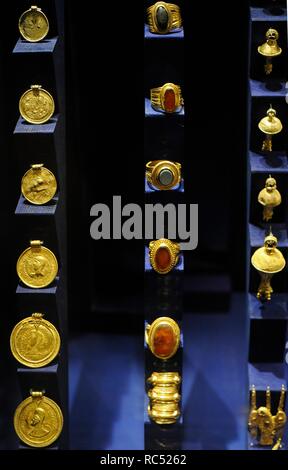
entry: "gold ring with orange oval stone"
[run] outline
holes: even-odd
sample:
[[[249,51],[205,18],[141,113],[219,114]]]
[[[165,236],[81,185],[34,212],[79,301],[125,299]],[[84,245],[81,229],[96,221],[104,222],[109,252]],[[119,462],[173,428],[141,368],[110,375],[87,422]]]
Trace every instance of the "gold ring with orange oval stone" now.
[[[180,341],[180,329],[178,325],[172,318],[168,317],[158,317],[151,325],[147,324],[145,331],[145,339],[147,344],[153,355],[162,360],[167,360],[175,355],[179,347]]]
[[[175,187],[180,184],[181,180],[181,163],[173,162],[165,160],[154,160],[156,161],[151,161],[146,164],[146,178],[149,184],[156,188],[160,190],[169,190]]]
[[[151,106],[157,111],[168,113],[173,113],[180,112],[184,104],[184,100],[183,100],[180,86],[172,83],[167,83],[160,87],[152,88],[150,91]]]
[[[160,1],[147,8],[147,19],[149,27],[150,32],[155,33],[162,34],[166,34],[171,32],[176,29],[179,29],[182,25],[182,21],[181,14],[179,6],[171,3],[167,3],[162,1]]]
[[[152,267],[157,273],[162,274],[166,274],[170,272],[177,264],[179,259],[180,245],[167,239],[161,239],[149,242],[149,253],[150,263]]]

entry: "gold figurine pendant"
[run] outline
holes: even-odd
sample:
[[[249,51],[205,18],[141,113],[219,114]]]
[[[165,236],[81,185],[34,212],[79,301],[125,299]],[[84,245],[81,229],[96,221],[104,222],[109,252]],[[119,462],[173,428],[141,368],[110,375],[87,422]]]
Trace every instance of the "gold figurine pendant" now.
[[[271,285],[271,280],[274,274],[279,272],[283,270],[286,264],[285,258],[284,257],[280,250],[277,249],[277,245],[278,241],[276,237],[271,233],[264,239],[264,246],[256,250],[251,258],[251,262],[253,266],[258,272],[260,274],[261,280],[260,284],[258,288],[257,297],[258,299],[271,300],[271,295],[273,292]]]
[[[148,396],[150,400],[148,407],[148,414],[151,420],[160,425],[167,425],[174,424],[180,416],[181,413],[179,404],[181,399],[179,392],[179,387],[182,380],[178,372],[153,372],[147,381],[152,387],[148,392]]]
[[[25,40],[29,42],[38,42],[44,39],[47,35],[49,31],[49,24],[48,20],[46,16],[41,9],[36,6],[31,6],[31,8],[23,13],[20,18],[18,25],[20,33]]]
[[[56,278],[58,271],[58,263],[54,254],[47,248],[43,246],[43,242],[38,240],[34,240],[30,242],[30,247],[25,250],[20,256],[17,262],[17,273],[21,281],[27,286],[31,288],[43,288],[49,286]]]
[[[248,423],[248,427],[252,440],[251,446],[255,441],[257,445],[264,446],[271,446],[273,450],[278,450],[281,446],[285,426],[287,419],[284,409],[285,403],[285,395],[286,393],[284,384],[282,385],[278,407],[276,415],[272,415],[271,408],[271,396],[270,387],[267,387],[266,392],[266,406],[261,406],[257,409],[256,396],[256,390],[253,384],[251,391],[251,401],[249,418]]]
[[[54,100],[51,94],[47,91],[43,89],[41,85],[31,85],[30,89],[25,92],[21,97],[19,103],[19,110],[21,115],[23,119],[29,123],[38,125],[43,124],[49,121],[53,115],[55,111],[55,105]]]
[[[60,336],[53,324],[43,318],[43,314],[39,313],[35,313],[30,316],[20,321],[14,328],[11,334],[10,341],[10,345],[11,351],[16,360],[27,367],[34,368],[43,367],[51,363],[58,354],[60,349]]]
[[[14,415],[14,425],[15,431],[21,441],[29,446],[38,448],[47,447],[57,440],[61,433],[63,426],[63,416],[60,408],[55,402],[44,395],[45,391],[30,391],[30,397],[26,398],[23,402],[18,405]]]
[[[279,34],[277,30],[272,28],[269,28],[266,33],[266,42],[259,46],[258,49],[259,54],[266,57],[266,65],[265,63],[264,68],[266,75],[268,75],[272,73],[273,67],[272,62],[272,58],[275,57],[279,56],[282,52],[282,50],[279,46],[277,42],[279,38]]]
[[[163,360],[167,360],[174,356],[177,351],[179,347],[180,341],[180,329],[178,325],[172,318],[166,317],[159,317],[150,325],[146,325],[145,338],[146,342],[149,348],[154,355],[158,358]]]
[[[57,184],[56,179],[53,173],[49,169],[45,168],[43,164],[35,164],[31,165],[31,169],[26,172],[22,179],[21,186],[21,191],[23,196],[26,200],[32,204],[37,205],[42,205],[47,203],[51,201],[55,195],[57,190]]]
[[[179,259],[180,245],[167,239],[160,239],[155,241],[151,241],[149,244],[149,253],[150,263],[153,269],[159,274],[166,274],[170,272],[177,264]]]
[[[277,189],[277,185],[276,180],[269,175],[269,178],[266,179],[265,186],[259,193],[258,197],[258,201],[263,207],[264,205],[263,212],[263,219],[266,223],[271,220],[273,215],[273,209],[281,204],[282,201],[280,192]]]
[[[262,151],[267,151],[271,152],[272,150],[272,136],[281,132],[283,128],[281,121],[276,116],[276,111],[272,108],[271,104],[270,107],[267,111],[267,116],[261,119],[258,125],[259,129],[265,134],[265,139],[263,142],[262,147]]]

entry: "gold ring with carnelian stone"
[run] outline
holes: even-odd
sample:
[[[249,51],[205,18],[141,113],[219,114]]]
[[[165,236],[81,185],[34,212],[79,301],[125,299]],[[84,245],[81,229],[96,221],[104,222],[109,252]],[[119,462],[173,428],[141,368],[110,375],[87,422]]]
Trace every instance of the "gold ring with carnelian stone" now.
[[[167,83],[160,87],[152,88],[150,91],[151,106],[157,111],[161,111],[167,113],[173,113],[180,112],[184,104],[184,100],[183,100],[180,86],[176,85],[172,83]]]
[[[149,253],[150,263],[152,267],[157,273],[162,274],[166,274],[170,272],[177,264],[179,259],[180,245],[167,239],[161,239],[149,242]]]
[[[165,160],[154,160],[156,161],[151,161],[146,164],[146,178],[149,184],[156,188],[160,190],[169,190],[179,185],[181,181],[181,163],[173,162]]]
[[[158,34],[166,34],[176,29],[179,29],[182,25],[181,11],[179,6],[171,3],[167,3],[163,1],[159,1],[147,9],[147,19],[149,27],[150,32]]]
[[[166,317],[158,317],[151,325],[147,324],[145,332],[145,339],[147,344],[153,355],[162,360],[167,360],[174,356],[177,351],[179,347],[180,341],[180,329],[178,325],[172,318]]]

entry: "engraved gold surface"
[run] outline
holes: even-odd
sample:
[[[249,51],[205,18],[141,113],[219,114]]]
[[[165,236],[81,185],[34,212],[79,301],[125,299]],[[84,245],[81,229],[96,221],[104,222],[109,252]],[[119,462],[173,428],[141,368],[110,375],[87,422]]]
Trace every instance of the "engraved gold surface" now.
[[[49,286],[56,278],[58,271],[58,263],[54,254],[47,248],[42,246],[42,242],[37,240],[30,242],[30,248],[27,248],[20,256],[17,262],[17,273],[21,281],[27,286],[33,288],[43,288]]]
[[[21,115],[23,119],[32,124],[43,124],[50,120],[54,113],[55,109],[55,105],[54,100],[50,93],[42,88],[41,85],[32,85],[30,89],[25,92],[21,97],[19,103],[19,110]]]
[[[40,205],[48,203],[55,196],[57,189],[57,184],[56,179],[53,173],[41,164],[36,164],[31,166],[31,169],[26,172],[22,179],[21,186],[21,191],[26,200],[30,202],[31,204]]]
[[[14,415],[14,428],[19,438],[26,444],[32,447],[47,447],[57,440],[61,433],[63,426],[63,416],[60,407],[52,400],[44,396],[42,392],[31,392],[31,396],[18,405]]]
[[[43,367],[47,365],[58,355],[60,347],[60,337],[58,332],[52,323],[44,319],[42,314],[38,313],[35,313],[30,316],[20,321],[14,328],[10,337],[10,346],[12,353],[16,360],[27,367],[34,368]]]
[[[49,22],[46,16],[41,9],[36,6],[31,6],[31,8],[23,13],[19,19],[19,23],[18,24],[20,33],[24,39],[30,42],[38,42],[44,39],[47,35],[49,31]]]

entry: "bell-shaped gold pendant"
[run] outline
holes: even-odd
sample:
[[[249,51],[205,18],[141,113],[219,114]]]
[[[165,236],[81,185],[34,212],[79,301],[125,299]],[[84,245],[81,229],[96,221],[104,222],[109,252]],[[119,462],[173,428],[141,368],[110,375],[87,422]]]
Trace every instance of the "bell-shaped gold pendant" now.
[[[256,250],[252,256],[251,261],[253,267],[257,270],[261,277],[261,281],[258,288],[257,295],[257,299],[271,300],[271,296],[273,292],[271,285],[271,280],[274,274],[279,272],[283,270],[286,264],[285,258],[284,257],[280,250],[277,249],[278,239],[271,233],[265,237],[264,246]]]
[[[280,48],[278,44],[279,34],[277,30],[272,28],[269,28],[266,33],[266,42],[259,46],[258,49],[259,54],[260,54],[266,57],[266,65],[265,63],[264,68],[266,75],[268,75],[272,73],[273,67],[272,62],[272,58],[278,56],[282,53],[282,49]]]
[[[258,125],[259,129],[266,135],[265,139],[263,142],[262,147],[262,151],[272,151],[272,136],[281,132],[283,128],[282,124],[279,118],[276,117],[276,110],[272,108],[271,104],[270,107],[267,111],[267,115],[263,118],[260,121]]]
[[[263,219],[266,223],[271,220],[273,215],[273,209],[281,204],[282,199],[280,193],[277,189],[277,183],[275,178],[272,178],[270,174],[268,179],[266,179],[265,186],[258,194],[258,201],[263,207]]]

